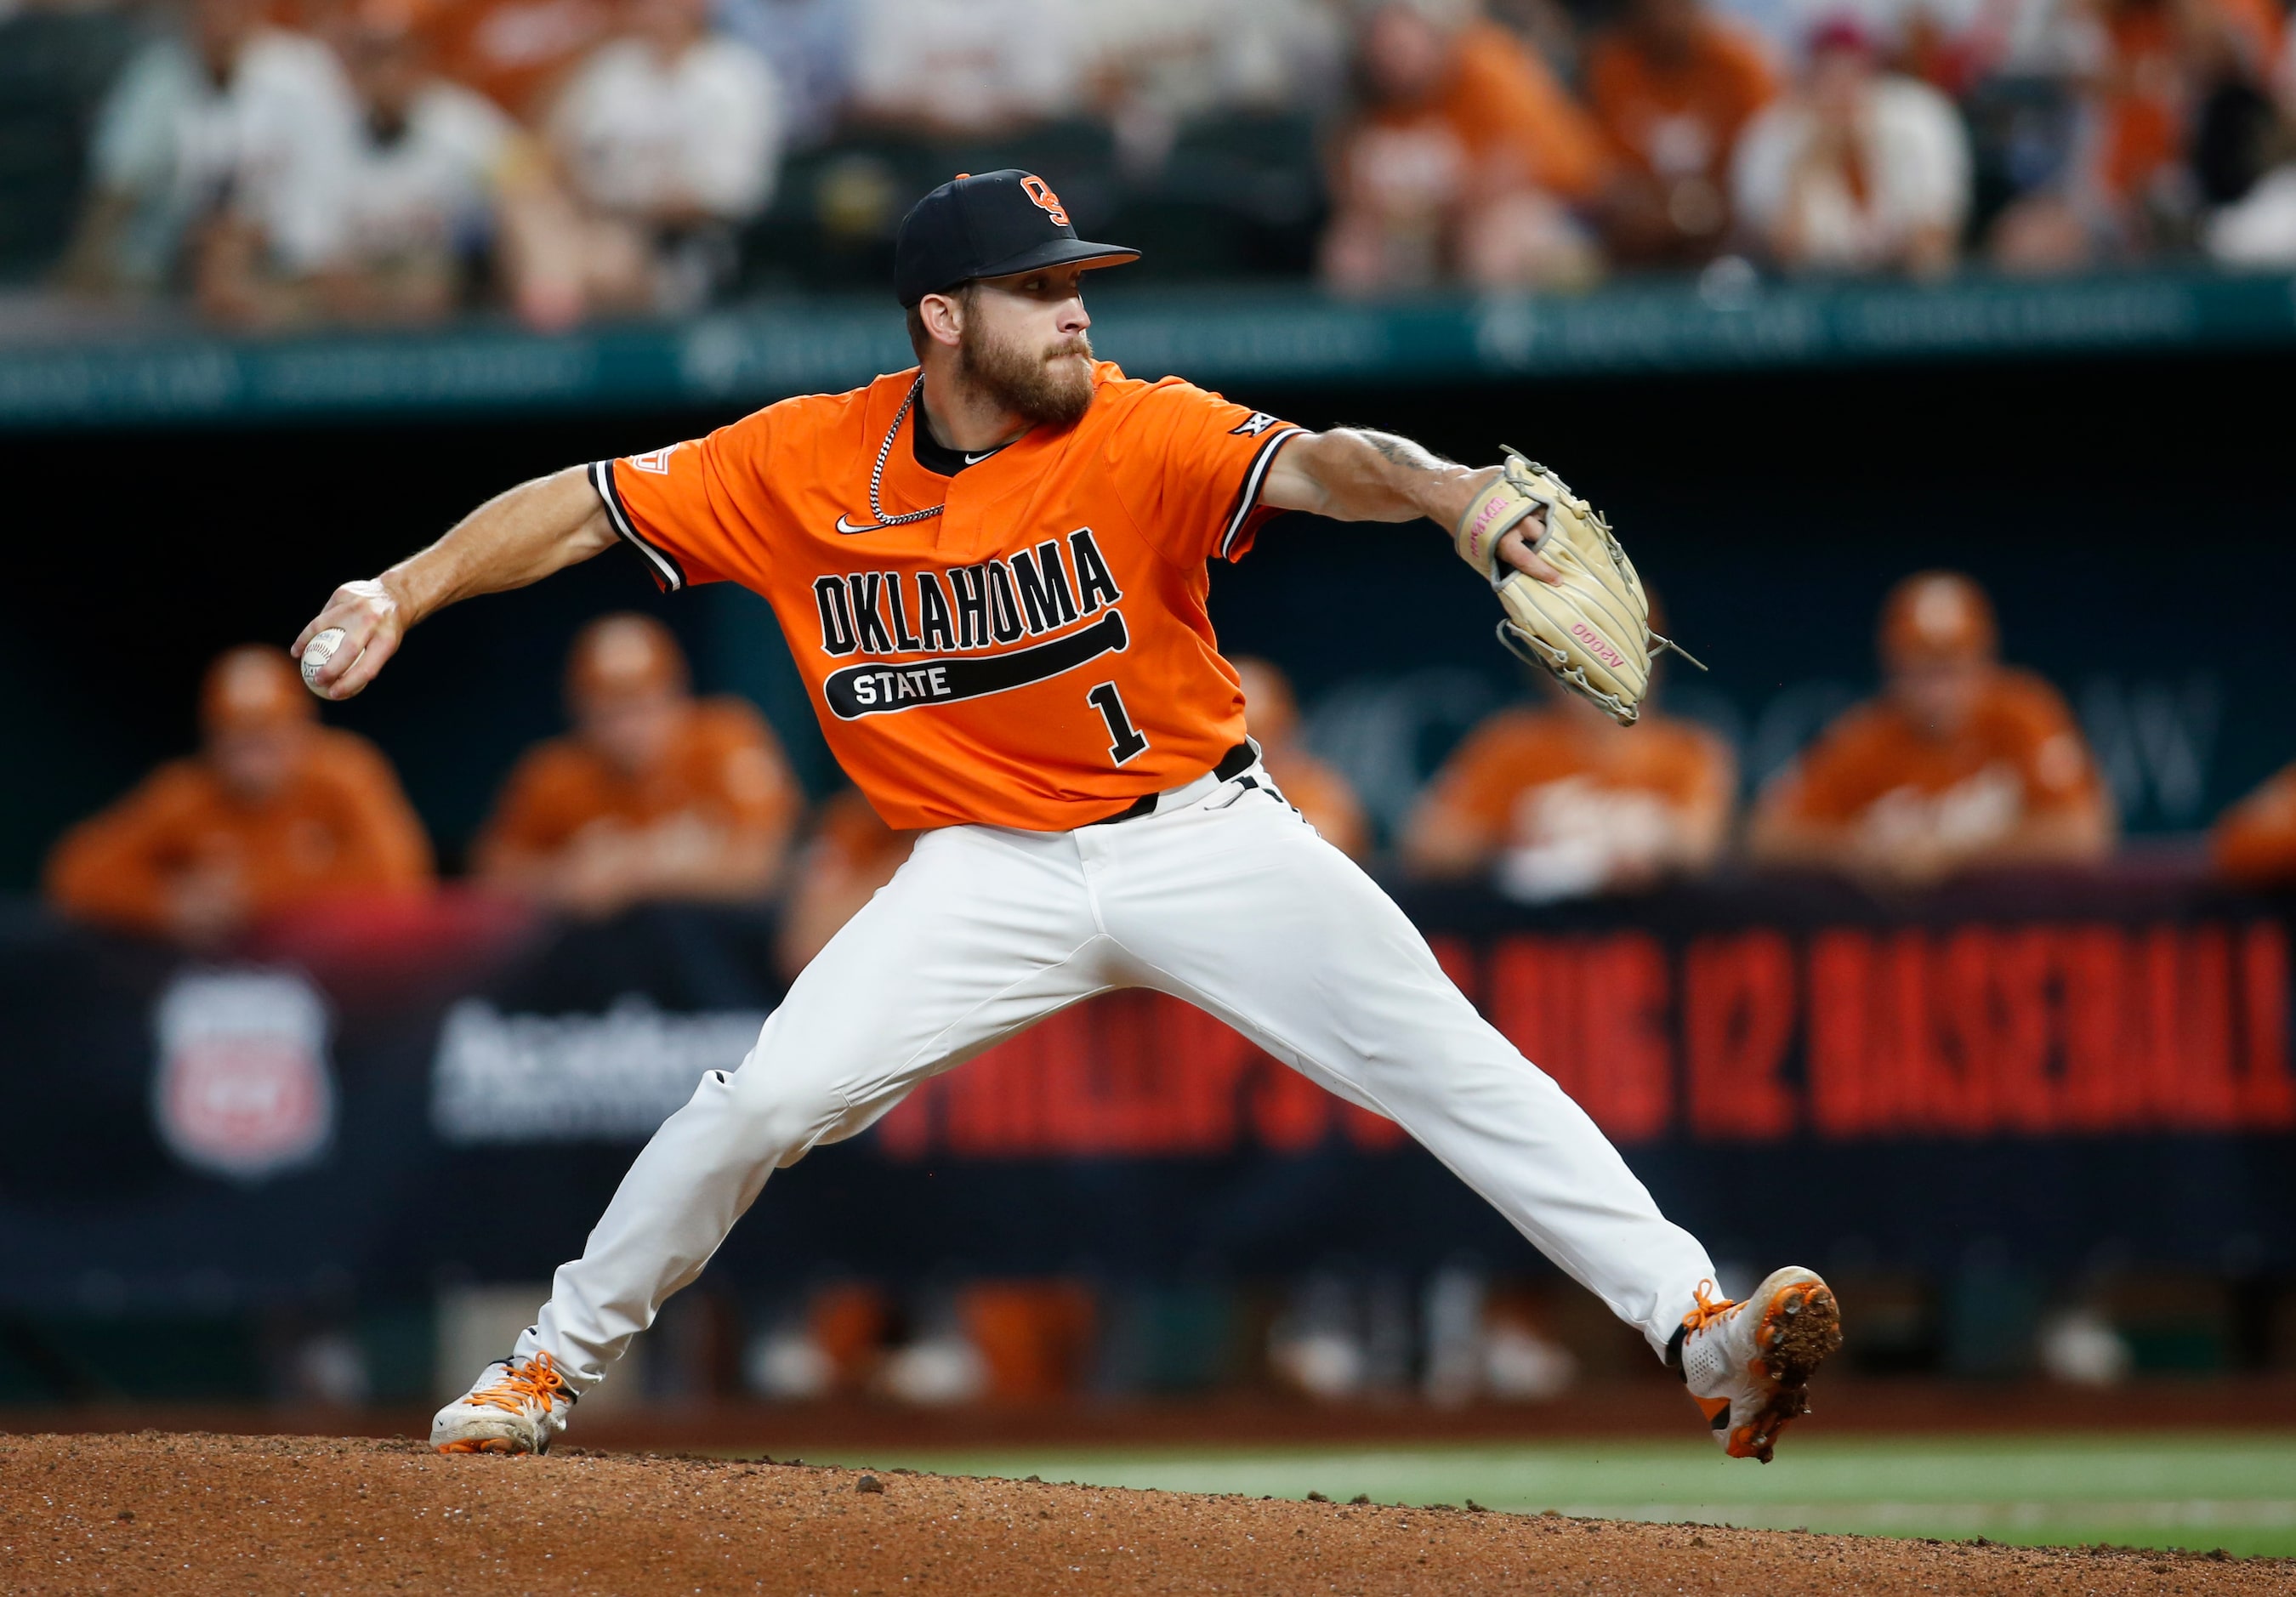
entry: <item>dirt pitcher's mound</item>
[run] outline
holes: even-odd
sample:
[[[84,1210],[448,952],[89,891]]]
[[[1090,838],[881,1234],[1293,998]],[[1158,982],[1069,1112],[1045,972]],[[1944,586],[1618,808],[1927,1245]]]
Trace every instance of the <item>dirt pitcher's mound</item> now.
[[[147,1434],[127,1436],[0,1436],[0,1588],[12,1593],[220,1592],[258,1593],[436,1592],[628,1593],[751,1592],[843,1597],[901,1593],[1294,1593],[1539,1592],[1858,1593],[2277,1593],[2296,1589],[2296,1560],[2234,1560],[2152,1552],[2052,1551],[1576,1520],[1452,1509],[1407,1509],[1244,1499],[808,1467],[564,1452],[545,1458],[438,1457],[413,1443]]]

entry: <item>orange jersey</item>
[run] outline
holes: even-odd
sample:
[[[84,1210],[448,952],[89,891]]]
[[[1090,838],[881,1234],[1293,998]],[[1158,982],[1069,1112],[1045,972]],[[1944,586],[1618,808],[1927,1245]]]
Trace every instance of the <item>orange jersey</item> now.
[[[428,883],[432,869],[429,843],[386,758],[365,740],[348,732],[316,727],[299,767],[280,791],[260,804],[241,802],[196,758],[164,765],[120,801],[76,827],[59,843],[47,865],[47,895],[59,910],[83,919],[145,931],[165,931],[176,885],[200,872],[232,880],[254,917],[340,890],[403,889]]]
[[[1655,799],[1677,811],[1693,814],[1727,802],[1735,783],[1734,762],[1717,737],[1691,723],[1652,714],[1632,728],[1587,725],[1568,712],[1518,707],[1501,710],[1483,721],[1448,759],[1431,788],[1429,802],[1476,826],[1490,848],[1521,847],[1547,840],[1557,796],[1576,793],[1595,807],[1613,807],[1628,794]]]
[[[2296,765],[2283,769],[2222,815],[2210,833],[2210,853],[2219,873],[2234,880],[2261,885],[2296,880]]]
[[[1720,184],[1727,179],[1732,149],[1743,126],[1777,94],[1775,79],[1759,46],[1725,24],[1710,20],[1700,29],[1694,48],[1678,63],[1660,63],[1623,33],[1601,39],[1589,53],[1584,79],[1589,105],[1616,153],[1646,174],[1673,179],[1699,174]]]
[[[2203,70],[2190,63],[2216,53],[2202,46],[2205,38],[2228,57],[2234,70],[2253,82],[2265,82],[2279,53],[2283,17],[2269,0],[2202,0],[2182,15],[2171,4],[2136,2],[2104,6],[2103,19],[2108,56],[2101,100],[2100,177],[2112,197],[2137,201],[2165,168],[2185,159],[2187,132],[2208,86]]]
[[[977,823],[1031,831],[1063,831],[1120,812],[1136,798],[1200,777],[1244,737],[1242,693],[1206,615],[1210,558],[1240,558],[1264,516],[1258,492],[1282,442],[1300,430],[1177,380],[1140,382],[1101,363],[1088,412],[1072,429],[1040,428],[944,477],[916,459],[913,369],[846,394],[788,399],[691,443],[591,468],[618,531],[646,558],[664,586],[732,579],[764,595],[775,610],[833,754],[889,826],[903,831]]]
[[[802,802],[780,746],[761,716],[742,700],[713,698],[684,706],[676,733],[660,766],[632,779],[575,737],[553,740],[530,750],[516,766],[475,850],[481,862],[507,850],[547,856],[563,849],[586,828],[603,823],[637,830],[675,816],[690,815],[730,830],[774,830],[790,825]]]
[[[530,121],[543,109],[549,94],[590,51],[613,35],[616,10],[607,0],[446,0],[429,10],[418,23],[444,73],[484,94],[513,115]]]
[[[868,878],[873,883],[886,879],[906,858],[914,840],[914,833],[890,830],[862,796],[849,788],[825,800],[816,817],[808,850],[825,862],[824,869],[838,874]]]
[[[1601,184],[1605,154],[1598,130],[1538,56],[1503,28],[1486,20],[1475,22],[1459,33],[1455,46],[1455,66],[1441,87],[1423,103],[1374,109],[1352,143],[1359,144],[1366,133],[1414,135],[1446,140],[1455,149],[1477,194],[1531,184],[1574,200],[1589,197]]]
[[[890,830],[859,791],[846,788],[825,801],[816,816],[814,834],[803,852],[783,902],[778,946],[784,971],[793,978],[899,868],[909,856],[916,834]]]
[[[2053,687],[2028,672],[2003,668],[1993,675],[1964,728],[1949,738],[1930,735],[1886,697],[1848,710],[1781,780],[1764,802],[1804,821],[1854,825],[1889,819],[1888,812],[1967,840],[2007,832],[2025,815],[2079,811],[2104,802],[2098,775],[2070,713]]]

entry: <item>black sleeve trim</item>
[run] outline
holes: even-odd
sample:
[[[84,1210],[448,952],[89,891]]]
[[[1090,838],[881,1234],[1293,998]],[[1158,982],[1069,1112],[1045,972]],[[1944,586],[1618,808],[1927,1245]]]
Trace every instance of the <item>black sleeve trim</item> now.
[[[644,559],[668,591],[676,592],[686,586],[686,577],[679,563],[668,553],[648,542],[638,533],[622,501],[615,481],[612,460],[594,462],[588,468],[589,478],[605,507],[613,530]]]
[[[1270,434],[1254,458],[1240,487],[1234,507],[1217,550],[1222,559],[1233,559],[1232,551],[1258,504],[1261,488],[1280,447],[1292,437],[1300,436],[1306,430],[1297,427],[1287,427]]]

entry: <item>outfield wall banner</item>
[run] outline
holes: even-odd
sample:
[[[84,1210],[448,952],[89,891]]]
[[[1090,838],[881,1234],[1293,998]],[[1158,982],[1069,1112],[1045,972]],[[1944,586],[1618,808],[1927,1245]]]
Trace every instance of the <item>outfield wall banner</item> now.
[[[1890,905],[1825,881],[1753,881],[1533,912],[1474,890],[1406,892],[1446,969],[1495,1025],[1586,1106],[1667,1208],[1723,1254],[1947,1271],[1977,1248],[2064,1273],[2105,1259],[2250,1269],[2296,1266],[2296,1099],[2288,908],[2179,879],[2003,880]],[[422,1291],[443,1276],[535,1280],[575,1249],[637,1146],[710,1069],[739,1069],[780,995],[769,913],[697,905],[646,907],[600,926],[541,927],[514,918],[430,968],[365,959],[336,937],[300,965],[273,938],[260,965],[221,966],[63,926],[25,906],[0,916],[0,1003],[12,1042],[0,1068],[0,1303],[286,1299],[316,1290]],[[940,1270],[1283,1273],[1324,1257],[1426,1269],[1468,1252],[1496,1269],[1536,1268],[1528,1247],[1393,1124],[1331,1096],[1196,1009],[1138,991],[1079,1004],[920,1088],[868,1134],[783,1172],[712,1268],[760,1286],[833,1270],[908,1276]]]
[[[2296,290],[2286,274],[2202,269],[2035,280],[1969,275],[1934,284],[1716,278],[1615,283],[1587,293],[1430,296],[1375,306],[1345,303],[1289,284],[1136,291],[1107,300],[1095,323],[1101,351],[1137,376],[1182,373],[1207,383],[1390,384],[1488,379],[1826,368],[1866,364],[2284,349],[2296,342]],[[840,390],[912,363],[899,322],[876,299],[846,295],[731,306],[689,319],[540,333],[481,319],[436,330],[231,339],[201,332],[20,342],[0,348],[0,431],[425,415],[515,415],[767,403],[798,393]]]
[[[1630,1149],[1677,1137],[1710,1145],[1910,1139],[2073,1138],[2152,1134],[2284,1134],[2296,1125],[2296,1082],[2287,1061],[2288,933],[2278,921],[2225,920],[1919,929],[1749,927],[1672,943],[1644,930],[1439,940],[1443,964],[1506,1036],[1562,1084],[1615,1142]],[[1332,1139],[1372,1152],[1403,1141],[1401,1129],[1279,1068],[1220,1022],[1172,998],[1142,992],[1063,1012],[913,1094],[879,1129],[882,1150],[891,1159],[1222,1156],[1243,1150],[1297,1153]]]

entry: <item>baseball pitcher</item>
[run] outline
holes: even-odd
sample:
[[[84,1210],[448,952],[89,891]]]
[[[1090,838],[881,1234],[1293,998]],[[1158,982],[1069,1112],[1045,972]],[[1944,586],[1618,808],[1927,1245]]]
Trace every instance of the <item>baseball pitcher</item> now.
[[[1245,704],[1206,613],[1210,561],[1241,559],[1275,512],[1442,527],[1499,600],[1501,639],[1624,722],[1633,720],[1655,647],[1638,578],[1602,518],[1546,471],[1512,455],[1503,467],[1465,468],[1377,431],[1311,433],[1175,379],[1144,382],[1093,356],[1080,280],[1137,252],[1078,239],[1054,192],[1033,174],[964,176],[922,199],[899,232],[895,279],[918,365],[844,394],[788,399],[696,440],[562,471],[508,490],[381,577],[341,586],[297,643],[313,691],[340,700],[366,688],[417,622],[455,601],[529,584],[623,542],[668,589],[730,579],[772,603],[836,758],[892,828],[923,831],[908,862],[802,972],[738,1069],[711,1072],[650,1142],[516,1347],[435,1419],[441,1452],[541,1453],[670,1295],[696,1278],[775,1170],[872,1125],[913,1089],[1065,1006],[1112,988],[1150,987],[1199,1006],[1348,1102],[1398,1121],[1676,1369],[1729,1454],[1765,1459],[1841,1334],[1834,1296],[1812,1271],[1782,1268],[1740,1304],[1719,1298],[1705,1249],[1665,1216],[1587,1115],[1475,1011],[1396,905],[1285,803],[1245,734]]]

